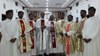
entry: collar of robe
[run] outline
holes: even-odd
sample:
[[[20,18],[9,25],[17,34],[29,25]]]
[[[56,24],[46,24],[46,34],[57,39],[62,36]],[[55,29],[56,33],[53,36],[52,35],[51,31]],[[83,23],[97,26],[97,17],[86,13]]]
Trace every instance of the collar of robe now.
[[[13,19],[8,19],[8,18],[5,20],[10,21]]]
[[[88,18],[85,17],[84,19],[83,17],[81,21],[84,21]]]
[[[94,18],[96,16],[91,16],[93,17],[88,17],[90,18]]]

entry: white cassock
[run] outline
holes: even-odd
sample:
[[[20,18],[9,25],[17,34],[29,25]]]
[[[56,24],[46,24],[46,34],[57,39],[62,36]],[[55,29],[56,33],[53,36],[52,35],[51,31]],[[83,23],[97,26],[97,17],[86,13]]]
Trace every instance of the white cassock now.
[[[42,54],[47,51],[45,51],[47,47],[46,47],[46,42],[48,37],[48,30],[47,29],[48,27],[47,27],[48,23],[47,22],[48,20],[42,19],[42,18],[40,18],[36,21],[36,28],[37,28],[37,31],[38,33],[37,33],[37,43],[38,45],[37,45],[37,48],[38,48],[38,54]],[[41,20],[44,20],[45,22],[44,23],[45,24],[46,28],[43,30],[43,40],[42,40]],[[43,41],[43,42],[42,42]]]
[[[57,53],[57,48],[56,40],[56,36],[55,25],[56,22],[54,21],[49,21],[49,29],[50,27],[49,32],[48,45],[49,43],[48,52],[51,53]],[[55,34],[55,37],[54,37],[52,37],[50,30],[52,26],[51,22],[55,23],[54,24],[54,29],[55,33],[52,34]],[[55,38],[55,43],[54,45],[56,45],[54,48],[53,46],[52,40],[53,42],[54,40],[54,38]]]
[[[36,38],[37,40],[36,36],[36,32],[37,31],[33,30],[33,35],[34,33],[33,38],[33,44],[34,48],[32,48],[31,53],[31,55],[36,55],[37,42],[35,41],[37,41]],[[34,29],[35,29],[35,22],[33,20],[29,20],[29,22],[28,22],[30,26]],[[31,39],[31,35],[30,37],[31,33],[29,33],[29,36]],[[32,39],[31,40],[32,42]]]
[[[100,22],[99,24],[100,20],[96,17],[91,17],[85,21],[84,26],[82,32],[83,38],[89,39],[90,37],[92,40],[92,41],[88,43],[85,43],[84,41],[84,54],[82,55],[87,56],[100,56],[100,24],[99,26]]]
[[[18,40],[19,54],[20,56],[31,56],[30,52],[31,52],[31,45],[32,45],[32,43],[31,40],[28,34],[30,32],[30,30],[32,30],[32,29],[24,19],[18,19],[17,24],[18,24],[18,26],[19,27],[18,30],[19,30],[19,35],[21,35],[23,30],[22,29],[24,29],[24,33],[23,34],[25,34],[25,37],[24,36],[25,40],[23,39],[23,37],[19,36]],[[24,42],[24,41],[26,41]],[[22,26],[23,26],[23,27]],[[24,43],[24,44],[23,44]],[[24,51],[25,50],[25,51]]]
[[[0,46],[0,56],[19,56],[18,51],[17,44],[17,40],[19,35],[18,34],[18,29],[17,31],[18,27],[17,29],[18,26],[16,22],[17,21],[13,21],[9,19],[4,20],[6,21],[1,22],[1,28],[2,36],[2,40]],[[9,41],[13,38],[17,38],[15,42],[13,43],[12,43]]]

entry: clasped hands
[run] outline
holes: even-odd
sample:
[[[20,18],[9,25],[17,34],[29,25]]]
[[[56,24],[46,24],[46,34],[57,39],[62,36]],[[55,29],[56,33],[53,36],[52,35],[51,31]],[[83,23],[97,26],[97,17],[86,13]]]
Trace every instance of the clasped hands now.
[[[67,38],[68,36],[68,34],[67,33],[59,32],[59,33],[63,38],[64,34]]]
[[[16,40],[16,38],[13,38],[9,41],[12,43],[14,43]]]
[[[90,38],[89,39],[83,38],[83,40],[87,43],[88,43],[93,40]]]

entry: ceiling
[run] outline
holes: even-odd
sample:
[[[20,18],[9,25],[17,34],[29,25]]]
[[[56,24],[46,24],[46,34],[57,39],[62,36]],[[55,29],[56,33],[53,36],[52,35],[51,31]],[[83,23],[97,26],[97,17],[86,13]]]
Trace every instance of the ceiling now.
[[[23,6],[29,10],[35,11],[33,10],[38,11],[42,11],[40,10],[44,11],[47,10],[48,9],[54,11],[56,10],[57,11],[62,10],[66,10],[66,9],[80,1],[81,0],[15,0],[17,1],[22,4],[23,4]],[[47,9],[46,9],[46,8],[47,8]]]

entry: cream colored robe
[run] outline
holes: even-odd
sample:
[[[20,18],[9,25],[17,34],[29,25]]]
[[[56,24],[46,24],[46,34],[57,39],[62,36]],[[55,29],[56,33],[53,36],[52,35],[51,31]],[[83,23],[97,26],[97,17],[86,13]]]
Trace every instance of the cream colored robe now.
[[[59,33],[64,31],[65,30],[64,26],[65,27],[64,23],[65,24],[68,22],[65,20],[58,20],[55,25],[56,29],[55,27],[56,33],[56,37],[57,49],[57,53],[64,53],[65,51],[65,46],[64,48],[65,42],[64,43],[65,40]]]
[[[23,53],[23,43],[22,45],[23,41],[22,43],[22,38],[23,37],[19,36],[18,41],[18,46],[20,54],[20,56],[30,56],[31,46],[32,44],[31,39],[28,34],[31,29],[32,29],[24,19],[20,19],[16,22],[18,22],[19,27],[18,31],[19,29],[19,34],[20,36],[22,32],[21,27],[19,20],[23,20],[25,27],[25,33],[26,37],[25,35],[26,41],[26,45],[27,49],[26,53]]]
[[[77,24],[77,28],[76,39],[76,49],[75,47],[76,52],[76,56],[83,56],[84,47],[84,43],[82,42],[84,42],[82,37],[80,40],[79,35],[82,35],[82,30],[84,26],[84,23],[87,18],[86,17],[82,19],[81,20],[79,23],[75,23]]]
[[[31,50],[31,55],[36,55],[37,53],[36,54],[37,50],[36,52],[37,45],[37,41],[36,34],[36,26],[34,21],[32,20],[28,20],[33,22],[33,28],[35,29],[34,32],[34,49]],[[30,35],[30,33],[28,33],[30,38],[31,38]],[[29,26],[31,25],[29,24],[28,24]],[[29,23],[29,22],[28,21],[28,23]]]
[[[72,22],[67,22],[67,24],[65,26],[65,32],[67,27],[68,27],[68,24],[70,24],[70,28],[68,32],[66,32],[70,38],[70,54],[68,55],[72,56],[75,56],[75,46],[76,42],[75,44],[76,36],[75,35],[77,31],[77,27],[76,23]],[[68,54],[65,55],[67,56]],[[63,32],[64,34],[64,31]],[[66,39],[66,36],[65,37]]]

